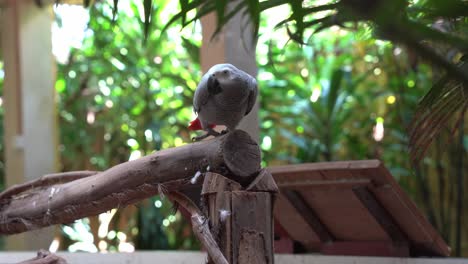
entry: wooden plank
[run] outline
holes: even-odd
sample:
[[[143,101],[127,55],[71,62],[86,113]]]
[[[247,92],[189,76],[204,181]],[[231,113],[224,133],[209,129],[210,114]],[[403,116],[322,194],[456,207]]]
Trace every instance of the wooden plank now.
[[[376,160],[366,160],[362,161],[349,161],[331,162],[309,163],[269,167],[268,169],[273,175],[275,180],[280,187],[287,186],[295,186],[306,185],[312,187],[316,185],[345,184],[363,184],[370,183],[379,167],[380,161]]]
[[[310,191],[308,187],[296,188],[301,193],[308,204],[314,209],[318,216],[327,227],[329,231],[333,234],[336,240],[343,241],[380,241],[391,240],[388,236],[363,205],[355,196],[351,189],[327,189]]]
[[[434,255],[439,256],[449,256],[451,251],[451,250],[442,238],[434,228],[422,214],[413,202],[403,196],[400,196],[394,186],[386,186],[388,187],[371,188],[382,205],[393,215],[395,220],[414,245],[415,243],[414,250],[424,252],[425,257]]]
[[[331,242],[335,240],[333,236],[329,231],[327,227],[323,224],[314,211],[307,203],[304,199],[301,194],[296,191],[292,190],[283,190],[282,194],[287,198],[296,209],[298,214],[300,214],[312,230],[317,234],[319,238],[322,243],[327,243]]]
[[[315,171],[337,170],[344,169],[350,170],[367,169],[378,169],[381,163],[379,160],[358,160],[356,161],[346,161],[326,162],[308,163],[289,165],[284,165],[278,166],[268,167],[268,170],[272,173],[274,177],[284,175],[284,174],[288,175],[301,172],[305,172],[309,173]]]
[[[375,198],[375,197],[367,188],[363,187],[352,188],[354,192],[356,196],[368,210],[369,212],[375,219],[385,231],[395,244],[404,244],[408,245],[408,240],[406,235],[402,232],[400,228],[393,219],[393,218],[380,204]]]
[[[290,237],[294,240],[299,242],[309,251],[319,251],[320,240],[318,236],[315,232],[307,223],[304,219],[297,211],[292,205],[291,202],[281,193],[275,201],[274,213],[275,219],[284,229]]]
[[[427,242],[432,240],[430,235],[425,228],[420,222],[416,216],[415,218],[414,212],[410,211],[404,201],[397,195],[392,186],[388,186],[386,187],[379,187],[371,188],[372,192],[375,196],[381,205],[390,213],[397,224],[399,225],[403,232],[405,232],[410,240],[417,242]]]
[[[365,179],[353,179],[347,180],[347,179],[339,181],[333,180],[310,180],[306,178],[305,179],[297,180],[295,178],[290,180],[281,180],[277,183],[280,188],[284,188],[286,187],[290,188],[301,187],[306,187],[311,189],[350,189],[356,186],[366,186],[371,184],[371,180]]]

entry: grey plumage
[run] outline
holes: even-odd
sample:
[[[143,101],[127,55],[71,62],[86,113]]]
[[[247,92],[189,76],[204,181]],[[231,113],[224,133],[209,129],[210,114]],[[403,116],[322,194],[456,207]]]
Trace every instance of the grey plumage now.
[[[208,132],[208,135],[217,135],[217,133],[211,129],[210,124],[223,125],[227,126],[227,131],[231,131],[235,129],[244,116],[248,114],[252,109],[255,103],[258,91],[256,80],[252,76],[230,64],[217,64],[212,67],[202,78],[195,92],[193,103],[194,110],[198,115],[202,128]]]

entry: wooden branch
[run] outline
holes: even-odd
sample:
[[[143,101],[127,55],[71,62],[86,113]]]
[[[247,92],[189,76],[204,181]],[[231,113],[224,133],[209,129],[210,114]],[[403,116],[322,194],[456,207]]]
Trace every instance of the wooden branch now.
[[[212,235],[208,226],[208,220],[191,200],[182,194],[178,192],[172,192],[167,195],[168,198],[177,203],[183,207],[192,215],[191,219],[193,232],[208,253],[208,254],[215,264],[228,264],[228,263],[215,240]]]
[[[167,194],[167,197],[172,201],[176,203],[186,209],[192,216],[195,215],[203,215],[197,205],[191,200],[186,196],[179,192],[172,192]]]
[[[192,228],[195,235],[202,244],[215,264],[228,264],[228,262],[222,253],[218,245],[213,237],[211,233],[208,225],[208,221],[195,204],[188,198],[182,194],[178,192],[174,192],[167,194],[168,198],[182,206],[191,214],[191,218]]]
[[[200,215],[196,214],[191,216],[191,221],[193,230],[195,235],[202,244],[207,251],[212,261],[216,264],[229,264],[225,257],[221,252],[219,247],[212,235],[208,226],[208,220]]]
[[[61,223],[68,223],[84,217],[94,215],[116,208],[131,204],[165,191],[169,192],[178,190],[187,185],[191,185],[190,180],[198,171],[205,171],[208,165],[211,171],[222,173],[240,181],[260,171],[260,149],[245,131],[237,130],[214,139],[190,144],[175,148],[163,150],[139,159],[120,164],[97,174],[69,182],[43,186],[18,193],[8,188],[0,197],[6,197],[0,200],[0,234],[13,234]]]

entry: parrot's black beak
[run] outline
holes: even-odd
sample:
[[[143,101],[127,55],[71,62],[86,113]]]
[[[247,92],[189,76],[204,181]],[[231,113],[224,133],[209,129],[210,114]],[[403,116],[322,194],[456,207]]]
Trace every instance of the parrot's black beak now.
[[[209,93],[215,95],[222,92],[222,89],[218,80],[214,76],[210,76],[208,79],[207,88]]]

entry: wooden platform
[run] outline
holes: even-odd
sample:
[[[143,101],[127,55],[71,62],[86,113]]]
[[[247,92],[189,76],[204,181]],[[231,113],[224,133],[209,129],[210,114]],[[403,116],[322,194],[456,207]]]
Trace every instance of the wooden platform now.
[[[82,252],[78,253],[62,252],[55,253],[59,256],[65,259],[68,263],[79,264],[150,264],[159,263],[182,264],[196,264],[205,263],[207,257],[206,253],[198,251],[189,251],[175,250],[173,251],[138,251],[131,253],[86,253]],[[320,264],[421,264],[468,264],[468,259],[444,258],[445,259],[431,258],[393,258],[371,257],[328,256],[324,256],[309,254],[299,254],[295,255],[287,254],[275,254],[275,264],[303,264],[307,263]],[[36,252],[29,252],[23,251],[21,252],[0,252],[0,263],[16,263],[36,257]]]
[[[394,179],[388,170],[377,160],[366,160],[364,161],[354,161],[315,163],[272,167],[268,168],[273,175],[280,190],[280,194],[275,206],[274,216],[277,223],[276,231],[278,243],[277,247],[281,252],[281,247],[291,247],[292,242],[288,244],[286,236],[300,244],[307,252],[319,252],[332,255],[383,256],[449,256],[450,248]]]

